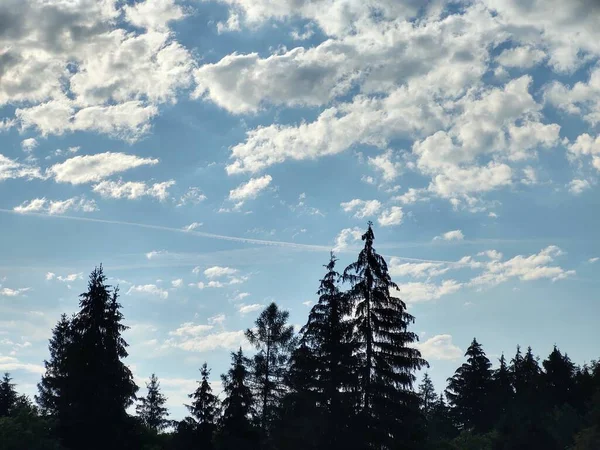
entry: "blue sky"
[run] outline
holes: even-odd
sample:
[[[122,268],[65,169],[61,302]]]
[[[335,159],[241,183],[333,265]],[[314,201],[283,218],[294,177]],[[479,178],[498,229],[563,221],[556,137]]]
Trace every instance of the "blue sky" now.
[[[394,0],[363,0],[77,1],[7,1],[0,10],[0,68],[0,371],[10,371],[23,392],[34,394],[52,327],[62,312],[73,313],[90,271],[101,261],[112,284],[120,286],[131,348],[128,360],[140,385],[153,372],[158,373],[175,419],[183,416],[185,395],[193,390],[201,362],[208,361],[216,387],[229,362],[229,352],[244,346],[243,331],[270,300],[289,310],[292,323],[301,326],[305,321],[331,248],[338,252],[340,271],[356,255],[368,219],[375,223],[376,248],[386,256],[401,296],[408,304],[436,387],[442,388],[475,335],[494,362],[503,350],[512,357],[518,343],[545,357],[556,343],[580,365],[596,357],[600,254],[598,176],[600,169],[600,39],[591,2],[478,0],[469,2]]]

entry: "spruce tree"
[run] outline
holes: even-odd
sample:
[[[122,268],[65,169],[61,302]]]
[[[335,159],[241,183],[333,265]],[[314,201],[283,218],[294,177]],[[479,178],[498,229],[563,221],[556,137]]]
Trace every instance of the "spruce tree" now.
[[[545,392],[545,398],[551,408],[564,405],[568,403],[575,404],[572,400],[574,394],[575,386],[574,382],[575,366],[567,355],[563,355],[555,345],[551,353],[546,360],[542,363],[544,370],[543,380],[544,384],[543,389]]]
[[[510,370],[503,353],[499,360],[500,366],[493,373],[492,402],[491,414],[492,418],[492,424],[497,424],[507,418],[511,411],[514,394],[512,378]]]
[[[367,448],[409,448],[417,438],[418,432],[416,426],[420,421],[419,400],[412,388],[416,378],[414,373],[427,364],[418,350],[411,345],[419,339],[415,333],[408,331],[408,326],[414,322],[414,317],[408,313],[404,302],[391,294],[398,289],[396,284],[392,281],[384,258],[375,251],[373,244],[375,238],[370,221],[367,232],[362,236],[364,247],[359,254],[357,261],[349,265],[344,271],[343,280],[351,284],[348,294],[355,303],[356,339],[360,346],[358,354],[360,360],[359,367],[361,401],[360,404],[363,433],[363,445]]]
[[[255,329],[248,329],[245,334],[250,343],[256,348],[257,352],[252,360],[253,378],[260,417],[261,428],[264,434],[268,434],[272,422],[276,419],[276,415],[285,391],[285,376],[288,362],[292,351],[295,345],[293,326],[287,324],[289,313],[279,309],[275,303],[271,303],[259,316],[255,323]]]
[[[167,408],[163,407],[167,400],[165,396],[160,391],[160,384],[155,374],[153,373],[150,378],[149,383],[146,383],[147,393],[146,397],[137,398],[139,403],[136,407],[136,411],[138,416],[147,427],[155,432],[159,432],[168,426],[169,421],[166,418],[168,414]]]
[[[300,331],[301,347],[296,351],[292,366],[297,387],[301,382],[306,396],[313,395],[315,403],[323,410],[327,440],[327,446],[341,447],[343,441],[348,439],[351,428],[354,411],[355,398],[354,394],[357,384],[355,351],[357,346],[353,338],[353,321],[349,319],[352,312],[351,299],[339,290],[338,283],[341,277],[335,269],[336,259],[332,252],[328,265],[323,266],[328,270],[320,283],[317,293],[320,297],[317,303],[310,311],[307,323]]]
[[[187,396],[192,400],[191,404],[186,406],[190,413],[196,421],[197,434],[202,448],[212,448],[213,442],[213,435],[216,428],[219,411],[219,402],[217,397],[212,393],[212,389],[209,382],[210,373],[206,361],[200,369],[201,377],[198,388]]]
[[[15,384],[13,383],[9,373],[5,373],[0,383],[0,417],[7,417],[11,412],[15,406],[17,402],[18,397],[17,393],[15,389]]]
[[[43,413],[53,416],[60,420],[59,414],[66,411],[69,406],[60,402],[65,402],[65,391],[68,380],[68,369],[67,352],[73,340],[71,321],[66,314],[62,314],[59,321],[53,330],[49,345],[50,359],[44,361],[45,371],[38,386],[39,393],[35,398]]]
[[[420,399],[421,408],[426,419],[429,420],[431,416],[433,409],[435,405],[439,400],[437,395],[436,395],[433,383],[427,372],[425,372],[421,383],[418,391]]]
[[[126,447],[129,430],[129,421],[126,409],[133,403],[137,389],[131,371],[122,361],[127,355],[127,344],[121,334],[127,327],[122,324],[123,319],[118,301],[118,289],[113,290],[106,283],[106,278],[101,265],[90,274],[87,292],[80,295],[79,311],[72,320],[71,329],[71,340],[67,347],[65,359],[67,376],[61,394],[61,403],[65,410],[59,413],[61,435],[67,447],[73,449],[87,448],[92,450],[109,448],[116,449]]]
[[[474,339],[465,354],[467,362],[462,364],[455,372],[454,376],[448,379],[448,387],[445,394],[453,408],[453,412],[460,430],[472,430],[479,433],[488,431],[493,424],[490,418],[489,403],[491,399],[492,379],[491,363],[479,343]]]
[[[227,373],[221,376],[225,397],[222,403],[223,413],[220,423],[219,442],[219,448],[224,450],[253,449],[257,447],[258,439],[254,422],[255,412],[253,395],[249,383],[249,368],[250,360],[244,356],[241,347],[237,352],[231,354],[232,360],[231,366]]]

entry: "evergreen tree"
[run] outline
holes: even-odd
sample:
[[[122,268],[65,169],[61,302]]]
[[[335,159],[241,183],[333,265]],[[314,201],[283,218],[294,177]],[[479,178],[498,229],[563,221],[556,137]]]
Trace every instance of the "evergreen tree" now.
[[[503,353],[499,361],[499,368],[493,372],[493,386],[492,393],[493,397],[492,402],[492,424],[496,424],[505,419],[510,412],[512,405],[514,393],[511,373]]]
[[[254,382],[260,415],[260,421],[263,432],[267,434],[272,423],[275,419],[282,398],[285,392],[285,375],[288,362],[295,343],[293,326],[287,324],[289,313],[279,309],[275,303],[271,303],[259,316],[255,323],[255,329],[246,330],[246,336],[250,343],[255,346],[257,352],[252,361]]]
[[[348,294],[355,303],[356,337],[359,346],[359,361],[361,422],[364,431],[363,444],[368,448],[409,448],[417,438],[419,418],[418,397],[412,389],[415,378],[414,372],[427,364],[418,350],[410,346],[419,339],[415,333],[408,331],[408,326],[414,322],[414,317],[407,312],[405,303],[391,293],[398,290],[397,285],[391,280],[385,259],[373,249],[374,235],[370,221],[367,230],[363,235],[364,247],[359,254],[357,261],[349,265],[344,272],[343,279],[351,284]]]
[[[0,417],[5,417],[9,415],[15,406],[17,402],[18,396],[15,387],[14,383],[12,383],[12,379],[9,374],[10,373],[5,373],[0,383]]]
[[[87,292],[80,295],[80,310],[71,321],[71,339],[65,352],[66,376],[62,390],[60,404],[65,411],[59,411],[60,431],[64,442],[68,448],[75,449],[86,448],[91,450],[111,448],[115,449],[128,447],[127,438],[130,428],[130,423],[126,410],[133,402],[137,388],[130,370],[122,361],[127,355],[127,344],[120,334],[127,328],[121,323],[123,319],[118,301],[118,289],[112,290],[106,283],[106,277],[101,266],[92,272],[89,279]],[[57,367],[62,368],[62,363],[57,360]]]
[[[575,404],[571,400],[574,394],[575,386],[574,376],[575,372],[575,366],[567,355],[563,355],[555,345],[552,352],[542,364],[544,369],[543,379],[544,383],[545,398],[551,408],[569,403]]]
[[[236,450],[240,449],[249,450],[257,447],[258,439],[254,424],[255,411],[253,394],[249,386],[249,376],[248,367],[251,361],[244,356],[241,347],[237,352],[231,354],[232,364],[227,373],[221,376],[225,397],[222,404],[223,412],[220,424],[219,443],[219,448],[225,450]]]
[[[478,432],[487,432],[493,424],[490,419],[489,402],[491,397],[492,381],[491,363],[479,343],[474,339],[465,354],[467,362],[462,364],[455,372],[454,376],[448,379],[449,384],[446,393],[449,401],[453,408],[453,413],[460,429]]]
[[[209,383],[210,370],[209,370],[206,361],[200,369],[201,377],[198,388],[188,397],[192,399],[191,405],[185,405],[197,423],[197,432],[202,448],[212,448],[213,436],[216,427],[219,410],[219,402],[217,397],[212,393],[212,389]]]
[[[155,432],[158,432],[166,428],[169,422],[166,418],[168,416],[168,412],[164,405],[168,399],[160,392],[160,384],[154,373],[150,376],[150,382],[146,383],[147,393],[146,397],[142,397],[138,398],[139,403],[136,407],[137,414],[146,426]]]
[[[38,386],[39,393],[35,398],[43,413],[52,415],[59,419],[60,412],[65,412],[69,405],[61,404],[65,399],[65,390],[68,377],[68,372],[67,351],[72,343],[73,338],[71,321],[66,314],[62,314],[59,321],[53,330],[52,337],[49,343],[50,360],[44,360],[45,371]]]
[[[422,382],[419,386],[419,393],[421,408],[426,419],[429,420],[434,407],[439,400],[438,396],[436,395],[433,383],[427,372],[425,372]]]

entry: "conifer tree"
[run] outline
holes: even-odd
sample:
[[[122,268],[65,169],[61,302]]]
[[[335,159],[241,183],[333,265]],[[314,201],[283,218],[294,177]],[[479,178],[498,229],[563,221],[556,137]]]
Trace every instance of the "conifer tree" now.
[[[433,409],[435,405],[439,400],[438,396],[436,395],[433,383],[427,372],[426,371],[423,377],[422,382],[419,386],[419,393],[421,408],[426,419],[429,420],[431,416]]]
[[[260,422],[263,433],[268,434],[271,423],[275,420],[278,408],[285,392],[285,375],[288,362],[295,343],[293,326],[287,324],[289,313],[279,309],[275,303],[271,303],[266,309],[261,312],[255,323],[255,329],[248,329],[245,334],[250,343],[256,348],[257,352],[252,361],[253,377],[260,416]]]
[[[359,254],[357,261],[351,264],[345,269],[343,279],[351,284],[348,294],[355,303],[356,339],[360,346],[359,352],[360,364],[361,421],[364,432],[363,441],[368,448],[408,448],[416,438],[416,423],[420,423],[419,398],[412,389],[415,378],[414,372],[427,364],[418,350],[411,345],[419,339],[415,333],[408,331],[408,326],[414,322],[414,317],[408,313],[404,302],[391,294],[397,290],[397,285],[391,280],[385,259],[373,249],[374,235],[370,221],[367,230],[363,235],[364,247]]]
[[[219,447],[224,450],[252,449],[257,447],[258,439],[254,424],[255,411],[253,394],[249,385],[249,368],[250,360],[244,356],[241,348],[236,352],[231,354],[232,360],[231,366],[227,373],[221,376],[225,397],[222,403],[223,413],[220,424]]]
[[[219,402],[217,397],[212,393],[212,389],[209,382],[210,373],[206,361],[200,369],[201,379],[198,383],[198,387],[193,393],[188,395],[192,400],[191,405],[185,405],[197,423],[197,432],[202,448],[212,448],[213,434],[216,428],[217,420],[219,412]]]
[[[464,430],[472,430],[476,432],[487,432],[492,425],[490,418],[489,403],[491,399],[492,379],[491,364],[480,344],[474,339],[465,354],[467,362],[462,364],[455,372],[454,376],[448,379],[449,384],[446,393],[459,427]]]
[[[511,411],[514,394],[512,379],[511,373],[503,353],[499,360],[500,366],[493,373],[492,403],[493,407],[491,408],[492,424],[497,424],[508,416]]]
[[[71,321],[66,314],[62,314],[59,321],[53,330],[52,337],[49,343],[50,360],[44,361],[45,371],[38,386],[39,393],[35,398],[43,413],[52,415],[58,418],[60,413],[66,411],[67,405],[60,402],[65,402],[65,390],[68,377],[68,370],[67,351],[72,343],[73,338]]]
[[[146,397],[137,398],[139,403],[136,407],[137,414],[146,426],[155,432],[159,432],[166,428],[169,422],[166,418],[168,416],[168,412],[164,405],[168,399],[160,392],[160,384],[155,374],[153,373],[150,378],[149,383],[146,383],[147,393]]]
[[[18,396],[16,391],[15,386],[9,373],[5,373],[3,377],[0,382],[0,417],[5,417],[9,415],[15,406],[17,402]]]
[[[60,431],[65,444],[72,449],[86,448],[90,450],[112,448],[123,448],[126,444],[126,436],[129,431],[129,420],[125,409],[133,403],[137,389],[131,371],[122,361],[127,355],[127,344],[120,334],[127,328],[121,322],[123,318],[118,301],[118,289],[113,290],[106,283],[106,278],[101,265],[90,274],[87,292],[80,295],[79,311],[72,320],[71,329],[72,340],[68,345],[66,353],[67,377],[61,395],[61,403],[66,409],[60,413]]]
[[[544,396],[550,407],[560,406],[569,403],[575,404],[571,401],[575,390],[574,380],[575,366],[567,355],[563,355],[555,344],[552,353],[543,361],[544,375],[543,374],[545,396]]]

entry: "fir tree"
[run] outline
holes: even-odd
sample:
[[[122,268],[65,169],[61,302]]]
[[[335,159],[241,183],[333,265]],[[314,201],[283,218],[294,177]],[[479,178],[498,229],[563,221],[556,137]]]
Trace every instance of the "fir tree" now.
[[[58,417],[60,413],[65,411],[68,405],[60,403],[65,401],[65,390],[68,377],[68,370],[67,351],[72,343],[73,338],[71,321],[66,314],[62,314],[59,321],[53,330],[52,337],[49,343],[50,360],[44,361],[45,371],[38,386],[39,393],[35,398],[43,413]]]
[[[507,363],[503,353],[499,359],[500,367],[493,372],[492,406],[492,423],[496,424],[505,419],[510,412],[512,405],[514,393],[511,373]]]
[[[574,381],[575,366],[567,355],[563,355],[555,345],[552,352],[542,364],[544,369],[543,379],[544,383],[545,399],[549,403],[549,407],[554,407],[563,405],[567,403],[571,403],[575,388]]]
[[[416,378],[414,372],[427,364],[418,350],[410,346],[419,339],[415,333],[408,331],[408,326],[414,322],[414,317],[407,312],[405,303],[391,293],[397,290],[397,285],[391,280],[385,260],[373,249],[374,235],[371,222],[362,238],[365,244],[356,261],[345,268],[343,279],[351,285],[348,295],[355,302],[356,336],[359,346],[360,368],[361,420],[364,431],[363,442],[368,448],[383,448],[408,447],[416,438],[416,429],[415,424],[419,422],[418,396],[411,389]]]
[[[72,341],[67,345],[66,358],[67,375],[61,396],[61,403],[65,409],[59,413],[61,434],[66,446],[73,449],[86,448],[91,449],[122,448],[126,446],[126,436],[129,431],[129,420],[125,410],[133,403],[137,389],[131,371],[122,361],[127,355],[127,344],[120,334],[127,328],[121,323],[122,317],[118,300],[118,289],[112,290],[106,283],[106,277],[101,266],[91,273],[88,284],[88,291],[80,295],[80,310],[72,320],[71,331]],[[108,428],[110,433],[104,432]]]
[[[17,402],[18,396],[15,387],[14,383],[12,383],[12,379],[9,374],[10,373],[5,373],[0,383],[0,417],[5,417],[9,415],[15,406]]]
[[[160,384],[154,373],[150,377],[149,383],[146,383],[147,393],[146,397],[137,398],[139,403],[136,407],[137,414],[146,426],[155,432],[158,432],[166,428],[169,422],[166,418],[168,416],[168,412],[164,405],[168,399],[160,392]]]
[[[223,412],[220,424],[219,442],[220,448],[225,450],[252,449],[257,447],[258,439],[254,424],[255,411],[254,406],[254,398],[249,385],[249,376],[248,367],[251,361],[244,356],[241,347],[237,352],[231,354],[232,360],[231,366],[227,373],[221,376],[225,397],[222,404]]]
[[[255,323],[255,329],[246,330],[246,336],[250,343],[258,350],[252,361],[253,371],[253,377],[260,414],[261,427],[264,433],[268,433],[271,423],[275,420],[278,408],[285,391],[285,384],[284,379],[291,352],[295,344],[293,326],[287,324],[289,313],[285,311],[281,311],[275,303],[271,303],[259,316]]]
[[[419,386],[419,393],[421,408],[426,419],[429,420],[431,416],[433,409],[435,405],[439,400],[437,395],[436,395],[433,383],[427,372],[425,372],[422,382]]]
[[[446,393],[451,405],[459,427],[464,430],[472,430],[476,432],[484,432],[489,430],[492,425],[490,418],[489,403],[491,398],[492,380],[491,364],[480,344],[474,339],[465,354],[468,360],[457,369],[453,377],[448,379],[449,384]]]
[[[212,393],[212,389],[209,382],[210,371],[205,361],[200,370],[201,377],[198,388],[188,397],[192,399],[191,405],[185,405],[197,423],[197,432],[202,448],[212,448],[213,436],[216,427],[219,410],[219,402],[217,397]]]

